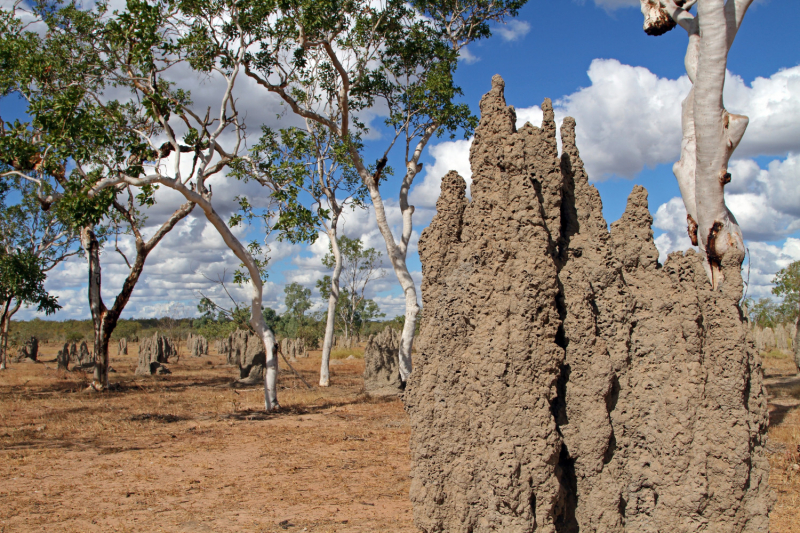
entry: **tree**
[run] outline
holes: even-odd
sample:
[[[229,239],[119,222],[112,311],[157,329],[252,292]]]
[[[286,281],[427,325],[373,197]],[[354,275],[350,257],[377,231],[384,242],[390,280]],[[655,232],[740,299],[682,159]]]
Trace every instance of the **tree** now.
[[[130,115],[145,120],[149,128],[125,128],[124,133],[139,138],[139,143],[115,159],[100,161],[104,172],[92,184],[87,197],[92,200],[129,186],[141,189],[149,202],[156,185],[166,186],[182,194],[188,202],[197,204],[241,263],[242,268],[234,274],[234,282],[251,284],[250,325],[263,342],[266,352],[265,409],[279,409],[276,383],[278,370],[274,334],[265,324],[262,309],[263,281],[266,275],[266,239],[272,228],[273,215],[282,206],[293,205],[291,186],[287,198],[274,190],[266,199],[267,207],[257,211],[245,198],[239,198],[242,213],[225,220],[215,209],[210,179],[229,170],[245,179],[256,175],[256,164],[245,151],[245,127],[237,110],[234,88],[247,47],[238,16],[214,21],[229,28],[241,51],[220,65],[209,60],[209,43],[201,39],[194,25],[197,6],[188,1],[181,4],[185,11],[179,14],[175,4],[151,4],[138,0],[129,0],[125,11],[108,14],[103,3],[89,13],[72,8],[57,11],[62,22],[57,27],[58,31],[67,33],[77,46],[86,47],[94,82],[79,84],[89,101],[102,102],[101,110],[113,118],[116,107],[123,106]],[[186,71],[176,72],[176,65],[188,65],[221,83],[222,89],[216,94],[219,112],[192,103],[189,91],[168,80],[169,76],[183,81]],[[242,242],[231,228],[257,217],[265,223],[266,233],[263,241]],[[128,91],[124,106],[108,96],[112,89],[117,94]],[[75,25],[74,20],[86,21]]]
[[[26,180],[10,179],[0,183],[0,254],[3,258],[5,271],[14,273],[0,282],[4,285],[0,299],[0,369],[5,368],[10,320],[23,305],[37,305],[39,310],[50,314],[60,307],[44,290],[43,283],[47,273],[64,260],[79,253],[78,237],[56,210],[43,211],[39,204],[35,186]],[[8,188],[16,193],[17,201],[10,203],[2,192]],[[28,280],[21,279],[22,274],[31,276]],[[0,136],[4,125],[0,120]]]
[[[673,170],[678,181],[687,214],[688,232],[693,244],[703,252],[706,272],[715,290],[722,281],[721,260],[726,252],[732,251],[744,258],[745,251],[741,229],[724,202],[724,186],[733,179],[728,171],[729,159],[741,140],[748,124],[748,117],[730,113],[724,108],[723,95],[728,53],[752,0],[640,0],[642,11],[645,17],[644,30],[651,35],[660,35],[679,25],[689,34],[689,41],[685,62],[687,73],[693,86],[683,105],[682,120],[683,136],[680,161],[674,165]],[[695,4],[698,10],[696,16],[689,12]]]
[[[760,298],[757,302],[748,297],[744,303],[750,321],[754,324],[762,328],[774,328],[780,321],[777,304],[770,298]]]
[[[0,324],[2,328],[2,334],[0,348],[0,369],[6,369],[7,359],[8,327],[10,320],[9,310],[13,308],[12,301],[18,310],[20,304],[37,305],[38,311],[51,314],[61,307],[55,297],[50,296],[44,288],[44,283],[46,275],[42,267],[42,261],[28,250],[7,252],[0,250],[0,304],[2,308],[0,312]]]
[[[302,233],[313,229],[324,232],[332,245],[334,264],[332,276],[326,276],[328,308],[322,350],[320,386],[327,386],[328,363],[333,345],[334,325],[340,297],[339,280],[342,268],[341,256],[337,242],[339,221],[347,207],[364,208],[368,192],[350,163],[346,147],[324,127],[306,118],[306,129],[292,128],[282,129],[279,133],[265,128],[260,143],[251,150],[251,157],[256,164],[260,182],[286,184],[306,193],[313,202],[310,209],[295,204],[283,213],[279,224],[283,235],[296,240],[303,238]],[[309,92],[304,99],[318,98],[318,87],[312,84],[304,88]],[[384,168],[384,175],[390,170]]]
[[[370,196],[378,226],[386,244],[389,259],[403,289],[407,307],[400,352],[400,371],[404,381],[411,372],[411,350],[419,307],[416,288],[405,262],[412,231],[413,206],[408,203],[409,189],[422,166],[418,161],[431,136],[462,131],[467,137],[477,122],[466,106],[453,101],[461,92],[453,79],[460,51],[469,43],[490,36],[489,21],[502,22],[507,16],[514,16],[526,0],[454,0],[446,2],[427,0],[342,1],[292,0],[275,5],[256,1],[207,3],[192,0],[196,31],[203,36],[204,47],[221,64],[228,64],[243,54],[244,73],[267,91],[279,96],[293,113],[324,128],[346,148],[352,164]],[[403,220],[402,233],[396,241],[388,223],[379,186],[392,149],[401,137],[405,143],[404,166],[406,170],[400,183],[399,202]],[[389,110],[385,123],[391,132],[382,157],[372,165],[364,162],[362,136],[369,130],[359,119],[359,113],[380,103]],[[236,24],[216,23],[235,19]]]
[[[304,287],[296,282],[292,282],[284,287],[285,296],[285,304],[287,308],[287,314],[298,320],[303,320],[305,313],[312,307],[311,298],[311,290]]]
[[[375,302],[366,298],[365,291],[370,281],[384,277],[386,272],[380,267],[382,254],[373,248],[365,249],[361,240],[340,236],[337,243],[340,254],[338,260],[333,251],[333,242],[329,246],[329,252],[322,260],[324,266],[334,271],[340,263],[343,286],[335,310],[343,325],[345,337],[348,338],[360,325],[363,321],[382,316]],[[331,283],[330,275],[317,282],[317,286],[323,299],[329,299]],[[323,355],[323,364],[320,385],[327,386],[329,382],[329,366]]]
[[[779,312],[784,322],[796,322],[800,317],[800,261],[795,261],[788,266],[778,271],[772,282],[776,285],[771,289],[774,295],[783,297],[783,300],[779,307]]]
[[[45,38],[25,30],[15,11],[3,11],[1,20],[6,30],[0,43],[0,57],[8,58],[2,78],[3,93],[18,95],[27,103],[28,123],[16,122],[8,128],[2,126],[3,163],[10,169],[1,175],[35,183],[45,210],[55,209],[69,222],[72,231],[79,234],[88,265],[88,296],[94,327],[94,389],[101,390],[109,386],[109,359],[108,346],[111,336],[141,274],[148,255],[170,230],[193,210],[194,202],[183,203],[148,239],[142,233],[146,218],[138,208],[152,205],[154,188],[146,187],[136,193],[127,183],[92,197],[88,194],[94,184],[113,175],[117,167],[124,166],[130,174],[139,174],[144,170],[138,163],[150,155],[140,136],[161,134],[159,125],[137,111],[135,106],[97,98],[97,90],[102,87],[93,46],[78,39],[79,32],[91,33],[97,29],[97,14],[79,11],[73,6],[50,10],[38,6],[49,31]],[[111,308],[105,305],[102,294],[101,250],[107,236],[113,236],[116,249],[130,270]],[[124,234],[133,237],[135,255],[131,261],[119,247],[119,236]]]

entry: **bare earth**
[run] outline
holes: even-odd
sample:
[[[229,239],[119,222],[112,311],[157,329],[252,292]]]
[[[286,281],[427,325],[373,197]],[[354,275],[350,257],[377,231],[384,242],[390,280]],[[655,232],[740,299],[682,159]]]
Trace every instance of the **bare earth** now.
[[[282,365],[280,400],[284,410],[276,414],[264,415],[262,389],[235,390],[227,386],[235,371],[218,354],[200,358],[185,356],[169,366],[172,375],[147,378],[135,376],[137,344],[130,344],[129,356],[112,357],[112,381],[121,384],[121,391],[100,394],[84,392],[89,378],[83,372],[57,372],[55,361],[42,364],[13,364],[0,378],[0,532],[36,531],[257,532],[412,532],[409,486],[408,422],[400,401],[371,400],[362,395],[362,359],[334,361],[331,388],[309,390]],[[800,383],[789,357],[765,357],[771,409],[770,449],[772,469],[770,481],[778,498],[771,518],[772,532],[800,532]],[[316,384],[319,352],[294,364],[310,384]],[[40,360],[54,360],[58,346],[43,344]]]

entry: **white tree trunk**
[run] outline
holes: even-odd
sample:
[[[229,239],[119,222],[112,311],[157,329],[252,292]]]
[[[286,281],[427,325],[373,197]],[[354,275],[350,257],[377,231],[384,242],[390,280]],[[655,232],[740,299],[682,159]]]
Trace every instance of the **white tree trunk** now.
[[[323,344],[319,384],[323,387],[328,387],[330,383],[330,378],[329,365],[332,348],[334,332],[336,307],[340,293],[339,288],[339,280],[342,269],[342,261],[341,252],[338,246],[336,227],[333,222],[330,229],[327,233],[331,243],[331,247],[335,260],[335,264],[333,273],[331,277],[331,283],[325,334]]]
[[[649,25],[669,29],[664,22],[666,15],[689,33],[689,43],[685,59],[685,66],[693,87],[682,106],[682,121],[683,135],[680,161],[673,166],[687,213],[688,232],[693,243],[703,252],[706,271],[713,287],[717,288],[723,280],[720,261],[728,250],[738,250],[743,260],[745,251],[741,229],[724,202],[724,186],[732,179],[727,169],[730,157],[742,138],[748,123],[748,117],[729,113],[724,107],[723,95],[728,53],[751,0],[698,0],[696,18],[672,0],[642,0],[642,10],[645,15],[645,31]],[[687,9],[692,3],[681,2]],[[655,29],[654,34],[664,33]]]
[[[402,334],[399,355],[399,363],[402,382],[406,382],[412,370],[412,360],[411,353],[419,308],[415,283],[408,270],[406,263],[407,244],[411,234],[414,207],[407,204],[407,195],[401,189],[401,209],[403,216],[403,235],[400,243],[395,243],[393,236],[386,217],[383,202],[377,187],[373,185],[369,187],[372,202],[375,209],[376,220],[387,247],[387,252],[394,271],[403,290],[406,304],[405,322]]]
[[[253,258],[242,243],[234,236],[225,222],[216,212],[208,201],[195,193],[190,195],[184,194],[187,199],[196,202],[203,210],[207,218],[218,231],[227,245],[242,262],[248,270],[253,288],[251,299],[251,316],[250,323],[257,335],[261,338],[264,345],[266,357],[265,382],[265,410],[270,411],[280,408],[277,397],[277,383],[278,369],[277,354],[275,348],[275,336],[271,329],[266,326],[263,315],[262,303],[263,285],[258,268]]]

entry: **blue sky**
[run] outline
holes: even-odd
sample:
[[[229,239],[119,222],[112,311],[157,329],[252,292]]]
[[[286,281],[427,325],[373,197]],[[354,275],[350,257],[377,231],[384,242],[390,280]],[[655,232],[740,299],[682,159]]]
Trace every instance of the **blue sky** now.
[[[516,19],[495,30],[492,39],[470,45],[459,66],[456,77],[464,92],[463,100],[477,115],[479,98],[489,89],[493,74],[504,77],[507,103],[516,107],[520,119],[536,120],[539,105],[547,96],[555,102],[557,121],[570,114],[578,121],[578,144],[593,182],[601,192],[607,223],[620,217],[633,184],[642,184],[649,190],[658,246],[662,253],[687,247],[685,217],[671,166],[680,154],[680,103],[688,88],[683,62],[687,38],[680,28],[658,38],[644,35],[638,0],[565,0],[546,2],[530,0]],[[750,115],[751,124],[731,166],[734,181],[729,189],[729,206],[742,224],[751,254],[751,295],[766,296],[775,271],[800,257],[800,38],[795,26],[800,17],[800,2],[793,0],[756,0],[746,17],[729,57],[729,77],[725,98],[729,110]],[[237,263],[202,217],[183,222],[151,256],[125,316],[192,316],[199,291],[215,291],[204,278],[235,269]],[[441,176],[453,167],[468,176],[468,141],[433,140],[423,157],[426,169],[417,177],[411,199],[417,205],[414,232],[418,235],[431,219]],[[320,261],[328,242],[322,239],[310,247],[272,243],[272,262],[264,304],[281,309],[284,283],[295,280],[313,289],[315,281],[325,273]],[[66,308],[55,319],[89,317],[85,290],[86,262],[74,259],[53,274],[47,284]],[[371,293],[390,317],[402,313],[402,300],[394,273],[388,268],[386,277],[375,283]],[[348,236],[362,238],[367,245],[383,251],[383,243],[368,212],[349,214],[343,230]],[[125,272],[120,259],[110,252],[104,255],[105,293],[109,298],[121,284]],[[391,220],[397,223],[397,183],[389,182],[382,189]],[[175,195],[162,190],[159,209],[150,216],[155,223],[177,202]],[[421,271],[415,245],[409,253],[409,267],[419,281]],[[219,201],[230,201],[241,186],[227,183]],[[0,112],[5,119],[15,110],[7,103],[0,103]],[[386,139],[375,139],[369,145],[375,155]],[[390,164],[402,169],[400,153]],[[244,300],[245,288],[236,292]],[[380,116],[371,123],[380,126]],[[34,316],[29,310],[20,317]]]

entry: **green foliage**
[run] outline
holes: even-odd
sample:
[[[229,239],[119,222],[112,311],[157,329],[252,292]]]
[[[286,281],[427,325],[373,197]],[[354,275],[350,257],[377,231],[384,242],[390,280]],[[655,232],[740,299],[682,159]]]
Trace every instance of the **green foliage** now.
[[[0,252],[0,302],[5,305],[12,300],[19,301],[26,305],[35,305],[39,311],[49,315],[62,307],[57,302],[57,298],[48,294],[44,287],[46,275],[42,267],[42,260],[26,249],[9,253]]]
[[[337,322],[346,335],[361,333],[363,327],[369,323],[385,316],[374,301],[365,297],[366,287],[370,281],[381,277],[386,274],[380,267],[381,253],[372,248],[365,249],[361,240],[341,236],[337,240],[338,246],[342,259],[342,272],[340,276],[340,290],[335,310]],[[315,283],[323,300],[327,302],[330,296],[331,286],[331,276],[327,275]],[[329,244],[329,253],[323,257],[322,262],[325,267],[334,270],[336,261],[332,246]]]
[[[284,287],[284,291],[286,295],[285,300],[285,304],[287,308],[287,314],[294,318],[299,319],[304,318],[305,312],[312,307],[311,296],[311,290],[304,287],[296,282],[292,282]]]
[[[773,295],[784,297],[779,307],[779,311],[786,321],[796,321],[800,310],[800,261],[795,261],[785,268],[778,271],[773,281],[775,285],[772,290]]]
[[[774,286],[771,293],[783,299],[778,302],[770,298],[762,298],[756,301],[748,297],[743,303],[746,308],[750,321],[761,327],[773,327],[779,324],[793,323],[797,320],[800,309],[800,261],[796,261],[778,271],[773,279]]]

